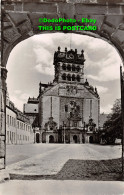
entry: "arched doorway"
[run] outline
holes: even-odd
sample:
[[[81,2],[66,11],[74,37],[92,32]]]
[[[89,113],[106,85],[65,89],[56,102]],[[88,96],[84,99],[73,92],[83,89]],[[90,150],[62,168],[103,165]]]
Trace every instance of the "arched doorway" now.
[[[77,135],[74,135],[73,138],[74,143],[77,143]]]
[[[55,136],[51,135],[49,137],[49,143],[54,143],[54,137]]]
[[[90,136],[89,139],[89,143],[93,143],[93,136]]]
[[[39,133],[36,133],[36,143],[40,143],[40,137]]]

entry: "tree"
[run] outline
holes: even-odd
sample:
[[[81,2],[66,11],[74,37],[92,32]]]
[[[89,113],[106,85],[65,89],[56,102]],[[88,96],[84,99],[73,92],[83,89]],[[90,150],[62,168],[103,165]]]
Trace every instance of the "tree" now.
[[[120,138],[121,140],[122,136],[122,121],[121,106],[121,99],[117,99],[114,104],[112,110],[112,112],[108,115],[107,120],[104,124],[103,126],[103,130],[102,139],[103,137],[106,141],[106,143],[111,144],[115,143],[115,139],[118,138]]]

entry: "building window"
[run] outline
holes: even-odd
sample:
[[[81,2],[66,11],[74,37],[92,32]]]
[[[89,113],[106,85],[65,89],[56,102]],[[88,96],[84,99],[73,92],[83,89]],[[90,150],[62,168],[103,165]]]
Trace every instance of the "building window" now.
[[[63,70],[66,70],[66,64],[63,64],[62,67]]]
[[[77,81],[80,82],[80,77],[81,76],[77,75]]]
[[[71,66],[69,65],[67,65],[67,70],[70,71],[71,71]]]
[[[9,143],[9,131],[7,131],[7,143]]]
[[[11,115],[10,117],[10,126],[11,124]]]
[[[72,71],[75,71],[75,67],[76,66],[72,65]]]
[[[15,118],[13,118],[13,126],[15,126]]]
[[[13,136],[14,138],[13,134],[14,134],[12,131],[11,138],[12,144],[13,142]]]
[[[72,76],[72,81],[76,81],[74,80],[76,79],[74,73]]]
[[[12,127],[13,125],[13,116],[12,118]]]
[[[71,75],[69,73],[67,76],[68,81],[71,81]]]
[[[14,134],[14,143],[15,141],[15,132]]]
[[[62,76],[62,79],[65,80],[66,80],[66,76],[65,72]]]
[[[65,112],[68,112],[68,105],[65,105]]]
[[[9,115],[7,115],[7,123],[9,126]]]
[[[19,128],[19,122],[18,120],[17,124],[18,130]]]

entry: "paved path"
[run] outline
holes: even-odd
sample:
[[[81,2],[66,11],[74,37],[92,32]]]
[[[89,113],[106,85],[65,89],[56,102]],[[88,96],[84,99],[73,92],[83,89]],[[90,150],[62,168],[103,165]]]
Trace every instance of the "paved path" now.
[[[20,146],[20,154],[21,156],[22,154],[22,150],[24,151],[23,156],[24,154],[27,158],[26,159],[13,164],[7,166],[7,170],[11,173],[15,173],[26,174],[31,175],[29,174],[46,175],[50,175],[55,174],[59,171],[60,171],[64,164],[70,159],[94,160],[112,159],[121,157],[121,146],[105,146],[89,144],[65,144],[67,145],[59,144],[35,144],[37,145]],[[16,156],[20,155],[16,152],[15,156],[18,155]],[[29,148],[24,150],[24,147]],[[10,164],[9,161],[8,159],[8,164]],[[16,147],[15,145],[15,149],[16,151]],[[14,150],[13,153],[14,154]]]
[[[48,181],[43,180],[35,181],[25,181],[20,180],[16,181],[11,181],[4,183],[0,184],[0,195],[123,195],[124,193],[124,182],[120,182],[116,181],[116,182],[88,181],[59,181],[51,180],[53,181],[47,180]]]

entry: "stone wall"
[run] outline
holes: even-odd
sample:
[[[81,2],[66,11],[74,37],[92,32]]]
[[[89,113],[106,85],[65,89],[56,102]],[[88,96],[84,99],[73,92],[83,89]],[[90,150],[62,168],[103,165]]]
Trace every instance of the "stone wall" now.
[[[94,37],[98,37],[103,39],[107,41],[111,44],[115,46],[121,55],[122,59],[124,59],[124,0],[29,0],[21,0],[23,1],[15,0],[2,0],[2,55],[1,66],[5,68],[10,53],[14,46],[23,40],[27,38],[36,34],[45,33],[47,32],[43,31],[39,31],[38,28],[39,23],[38,21],[39,17],[53,18],[64,17],[65,19],[72,18],[79,19],[83,17],[92,18],[97,18],[97,24],[98,30],[93,33],[89,32],[72,32],[75,33],[86,34]],[[6,101],[5,103],[6,95],[6,87],[5,83],[6,77],[5,79],[6,70],[1,69],[3,70],[2,78],[2,83],[1,92],[4,98],[4,107],[3,111],[5,116],[5,109]],[[5,144],[3,148],[4,149],[0,148],[1,151],[5,150]],[[5,137],[2,138],[0,134],[0,139],[5,139]],[[1,167],[4,167],[4,162]],[[79,26],[80,24],[74,24]],[[5,128],[4,130],[4,136],[5,134]]]
[[[3,49],[2,56],[2,63],[5,67],[9,54],[14,46],[21,41],[35,34],[46,33],[45,31],[41,31],[38,29],[38,25],[44,25],[38,21],[40,17],[50,18],[55,18],[64,17],[65,19],[70,18],[80,19],[84,17],[91,18],[96,18],[96,25],[98,29],[95,34],[84,32],[78,32],[84,34],[89,34],[92,36],[99,36],[105,38],[114,44],[119,50],[123,57],[124,41],[124,0],[117,1],[119,0],[114,1],[110,0],[106,1],[102,0],[58,0],[60,1],[54,0],[45,0],[39,1],[33,0],[29,2],[29,1],[24,0],[20,2],[19,0],[12,0],[6,1],[2,0],[2,31],[3,29],[2,38]],[[81,25],[81,23],[78,23],[74,25]],[[61,22],[60,25],[64,25]],[[76,31],[73,33],[77,33]]]

